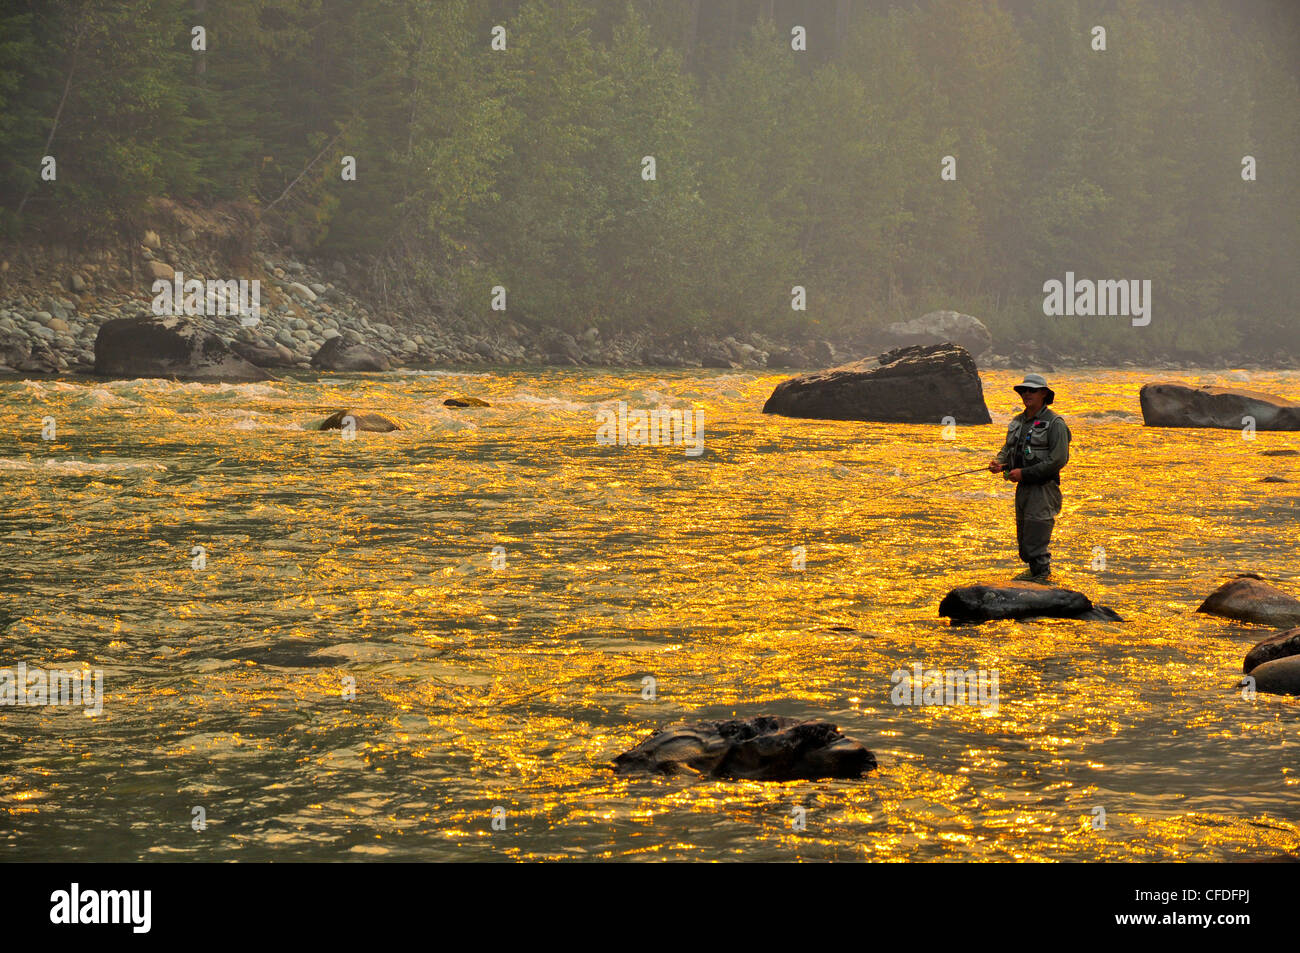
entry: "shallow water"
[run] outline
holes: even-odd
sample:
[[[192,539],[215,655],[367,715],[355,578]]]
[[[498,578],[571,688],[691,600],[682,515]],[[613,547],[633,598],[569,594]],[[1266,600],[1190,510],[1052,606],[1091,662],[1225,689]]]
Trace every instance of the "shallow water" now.
[[[935,611],[949,587],[1017,572],[1010,484],[980,473],[882,498],[872,494],[987,461],[1017,405],[1011,372],[985,372],[993,426],[943,428],[766,418],[758,411],[780,376],[755,372],[602,372],[586,369],[336,377],[244,385],[84,381],[0,381],[0,666],[103,670],[105,700],[98,716],[76,707],[0,707],[0,860],[606,858],[952,860],[1216,860],[1300,855],[1299,699],[1263,695],[1246,701],[1237,685],[1243,654],[1272,630],[1194,614],[1195,606],[1230,573],[1253,570],[1299,593],[1300,457],[1260,457],[1260,450],[1300,446],[1300,434],[1142,428],[1137,388],[1169,372],[1061,371],[1052,378],[1074,437],[1054,546],[1057,579],[1120,611],[1125,623],[1044,621],[951,628]],[[668,721],[736,715],[824,717],[875,751],[881,767],[863,780],[769,783],[613,775],[608,761]],[[695,408],[704,415],[705,452],[693,459],[679,447],[597,446],[595,412],[625,400],[634,408]],[[922,667],[998,670],[999,707],[893,705],[891,672]],[[344,435],[303,429],[339,407],[386,411],[410,425],[401,433]],[[1300,373],[1256,372],[1248,386],[1296,398]],[[444,409],[444,396],[482,395],[492,409]],[[1188,374],[1182,380],[1241,385],[1241,376]],[[40,439],[44,417],[54,417],[56,440]],[[492,808],[505,808],[505,830],[492,829]]]

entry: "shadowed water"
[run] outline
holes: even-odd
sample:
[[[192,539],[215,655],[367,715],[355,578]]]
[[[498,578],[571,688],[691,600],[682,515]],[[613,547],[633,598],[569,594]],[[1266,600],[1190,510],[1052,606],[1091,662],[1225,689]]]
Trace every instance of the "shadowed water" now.
[[[1054,547],[1057,579],[1120,611],[1124,624],[1054,620],[951,628],[935,611],[948,588],[1017,572],[1010,484],[983,473],[872,500],[872,494],[988,461],[1017,405],[1010,371],[983,374],[995,424],[943,434],[942,427],[792,420],[758,413],[779,376],[754,372],[604,372],[585,370],[337,377],[241,385],[84,381],[0,381],[0,666],[103,670],[106,699],[97,717],[74,707],[0,707],[0,860],[617,858],[946,860],[1249,859],[1300,854],[1299,699],[1263,695],[1246,701],[1237,684],[1245,651],[1272,630],[1194,614],[1195,605],[1230,573],[1253,570],[1299,594],[1300,457],[1261,457],[1260,450],[1300,446],[1299,434],[1142,428],[1137,388],[1168,372],[1063,371],[1052,378],[1074,437]],[[737,714],[828,718],[876,752],[881,768],[863,780],[775,783],[613,775],[608,761],[668,721]],[[703,415],[706,450],[596,445],[596,411],[625,399],[632,408],[694,408]],[[999,708],[893,706],[891,672],[918,662],[926,668],[997,669]],[[409,425],[404,433],[355,435],[304,429],[340,407],[385,411]],[[1249,387],[1297,398],[1300,374],[1258,372]],[[451,410],[440,402],[459,393],[485,397],[491,409]],[[1233,385],[1237,379],[1191,372],[1183,380]],[[807,830],[792,829],[794,806],[807,809]],[[491,829],[493,807],[505,808],[506,830]],[[206,830],[191,829],[194,807],[205,809]],[[656,679],[657,699],[642,698],[644,677]],[[58,436],[40,439],[48,415]]]

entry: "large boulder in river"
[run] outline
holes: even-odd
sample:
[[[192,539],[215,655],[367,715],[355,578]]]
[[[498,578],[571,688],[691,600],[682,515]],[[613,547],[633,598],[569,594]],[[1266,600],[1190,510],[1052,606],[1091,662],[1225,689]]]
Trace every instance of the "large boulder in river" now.
[[[1279,694],[1300,695],[1300,656],[1293,655],[1260,664],[1251,670],[1249,677],[1254,680],[1254,688],[1260,692]]]
[[[391,366],[387,358],[383,353],[360,342],[359,338],[352,332],[328,339],[311,359],[312,366],[320,370],[340,372],[352,372],[389,371]]]
[[[966,349],[950,343],[927,346],[913,346],[890,351],[875,358],[821,372],[794,377],[779,383],[763,408],[764,413],[807,418],[937,424],[950,415],[957,423],[986,424],[991,422],[975,363]]]
[[[269,380],[271,376],[233,352],[219,337],[184,317],[143,315],[136,317],[109,320],[100,327],[94,344],[95,374],[131,378],[176,378],[181,380],[235,382]]]
[[[1140,390],[1139,398],[1145,426],[1240,429],[1245,426],[1247,417],[1253,418],[1255,430],[1291,431],[1300,430],[1300,404],[1287,399],[1255,391],[1234,388],[1194,387],[1175,382],[1157,382],[1144,385]]]
[[[366,432],[389,432],[404,429],[398,422],[382,414],[374,413],[360,413],[345,409],[334,413],[320,424],[319,430],[343,430],[350,421],[354,430]]]
[[[1093,604],[1089,598],[1077,591],[1027,582],[1011,581],[1005,583],[972,585],[952,589],[939,604],[939,615],[950,618],[956,623],[981,622],[995,620],[1047,617],[1105,621],[1123,621],[1113,610]]]
[[[1250,674],[1257,666],[1280,659],[1300,655],[1300,626],[1273,635],[1256,644],[1247,654],[1243,663],[1243,673]]]
[[[617,772],[637,770],[668,774],[691,770],[707,776],[779,781],[833,777],[856,778],[878,766],[874,754],[859,743],[841,734],[835,725],[814,721],[800,721],[783,717],[761,716],[748,719],[673,725],[655,732],[650,738],[613,760]]]
[[[1281,628],[1289,628],[1300,625],[1300,601],[1294,597],[1252,574],[1241,574],[1219,587],[1198,607],[1197,612],[1217,615],[1244,622],[1264,624]]]
[[[883,347],[894,348],[916,345],[926,346],[947,342],[956,344],[977,356],[992,346],[992,336],[989,330],[978,318],[951,310],[937,310],[908,321],[889,324],[874,340],[878,340]]]

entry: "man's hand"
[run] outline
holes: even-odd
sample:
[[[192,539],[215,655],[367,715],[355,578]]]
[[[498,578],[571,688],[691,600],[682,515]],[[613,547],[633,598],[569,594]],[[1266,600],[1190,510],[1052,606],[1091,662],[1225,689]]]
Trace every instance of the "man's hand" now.
[[[1022,470],[1018,468],[1016,469],[1012,469],[1008,474],[1009,479],[1013,482],[1020,483],[1022,478]]]
[[[989,463],[988,469],[992,473],[1001,473],[1004,469],[1004,465],[995,459]]]

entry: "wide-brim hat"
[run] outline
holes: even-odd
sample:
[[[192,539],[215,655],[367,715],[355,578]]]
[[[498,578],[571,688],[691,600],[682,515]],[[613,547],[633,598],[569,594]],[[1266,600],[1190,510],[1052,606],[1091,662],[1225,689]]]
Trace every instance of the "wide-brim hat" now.
[[[1026,390],[1039,389],[1047,390],[1045,404],[1049,404],[1053,403],[1055,397],[1054,393],[1043,376],[1038,374],[1026,374],[1024,380],[1013,388],[1018,393]]]

